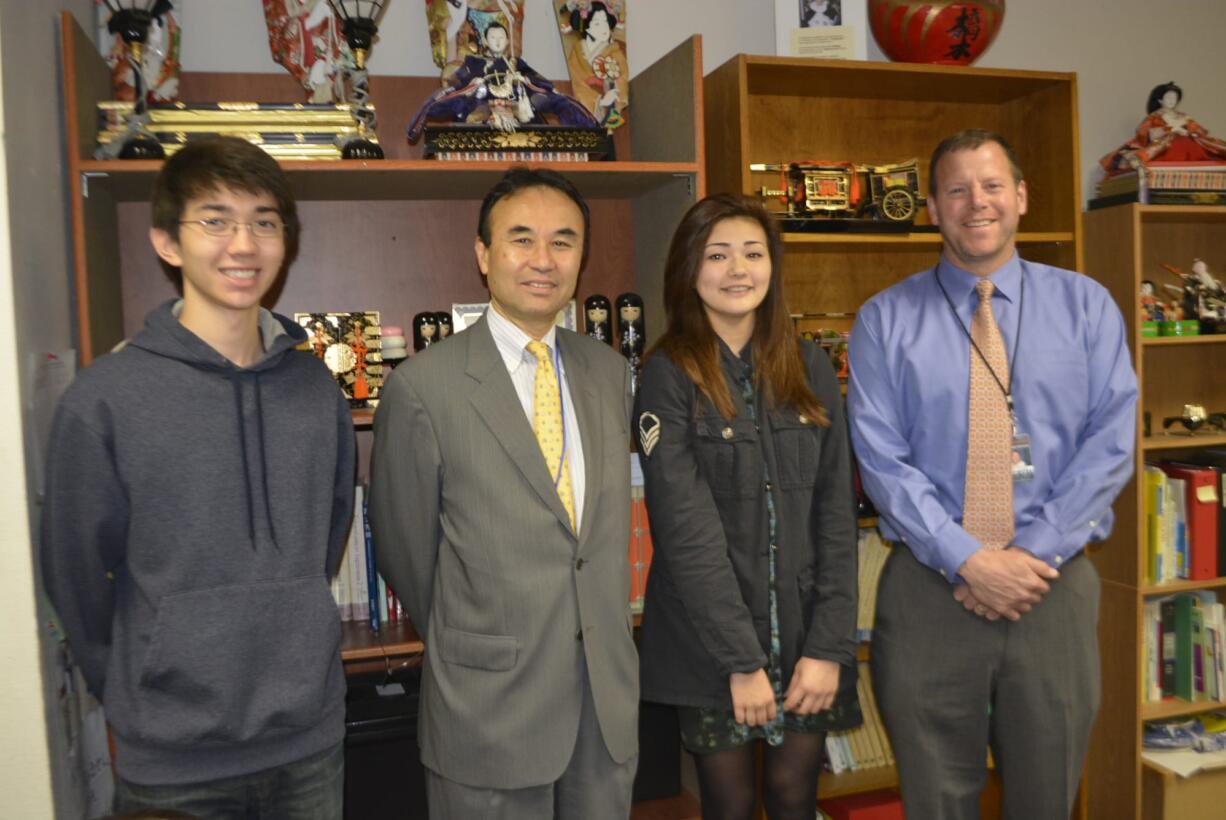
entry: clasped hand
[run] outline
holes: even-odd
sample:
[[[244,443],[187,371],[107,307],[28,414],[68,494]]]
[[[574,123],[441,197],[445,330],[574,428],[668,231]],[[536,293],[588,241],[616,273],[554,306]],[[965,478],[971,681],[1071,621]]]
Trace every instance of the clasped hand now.
[[[839,677],[839,665],[832,661],[802,657],[796,664],[782,707],[784,711],[800,715],[810,715],[831,707],[837,692]],[[775,719],[778,711],[772,686],[765,670],[761,669],[751,673],[732,673],[729,679],[735,719],[738,723],[750,726],[761,726]]]
[[[1049,582],[1059,577],[1058,571],[1020,547],[1012,546],[1003,550],[979,549],[959,569],[959,573],[966,582],[955,587],[953,595],[967,610],[993,621],[1003,617],[1015,621],[1038,604],[1050,589]]]

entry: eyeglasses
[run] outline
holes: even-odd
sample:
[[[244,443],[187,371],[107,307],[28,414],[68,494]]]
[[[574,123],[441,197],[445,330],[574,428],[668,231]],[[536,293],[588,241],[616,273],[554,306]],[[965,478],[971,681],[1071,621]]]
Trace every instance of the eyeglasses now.
[[[235,234],[240,226],[245,226],[253,237],[257,239],[269,239],[283,237],[285,229],[284,223],[278,218],[267,217],[249,222],[244,222],[228,218],[214,217],[194,220],[181,220],[178,224],[183,225],[190,224],[199,225],[206,234],[213,237],[229,237]]]

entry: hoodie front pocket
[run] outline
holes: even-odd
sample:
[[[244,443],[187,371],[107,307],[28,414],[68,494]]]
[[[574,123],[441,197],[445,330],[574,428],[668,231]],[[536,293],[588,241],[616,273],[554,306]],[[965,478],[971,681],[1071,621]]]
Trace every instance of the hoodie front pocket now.
[[[314,727],[325,715],[331,697],[343,693],[343,673],[339,661],[340,625],[336,607],[322,574],[307,577],[189,591],[165,596],[160,602],[149,651],[141,671],[137,730],[143,740],[175,746],[204,742],[242,742],[274,732]]]

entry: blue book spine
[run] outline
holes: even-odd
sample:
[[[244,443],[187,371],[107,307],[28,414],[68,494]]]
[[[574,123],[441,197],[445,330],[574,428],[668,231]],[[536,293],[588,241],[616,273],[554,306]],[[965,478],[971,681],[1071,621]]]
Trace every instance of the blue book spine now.
[[[361,511],[365,540],[365,553],[367,568],[367,582],[369,602],[369,615],[371,627],[374,632],[378,633],[381,628],[378,589],[378,579],[376,569],[373,544],[373,538],[369,520],[368,511],[367,494],[363,494],[363,502]]]

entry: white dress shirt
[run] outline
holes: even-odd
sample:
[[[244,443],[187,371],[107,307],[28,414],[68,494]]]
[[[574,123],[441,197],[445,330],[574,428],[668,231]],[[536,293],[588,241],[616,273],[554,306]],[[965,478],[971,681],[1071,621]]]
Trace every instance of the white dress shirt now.
[[[492,307],[484,313],[495,344],[504,361],[530,426],[534,416],[535,379],[537,363],[535,356],[527,350],[528,343],[536,340]],[[552,326],[541,340],[549,349],[562,382],[563,412],[565,455],[569,464],[574,502],[575,531],[577,535],[584,505],[585,467],[580,431],[565,366],[556,347],[556,327]]]

